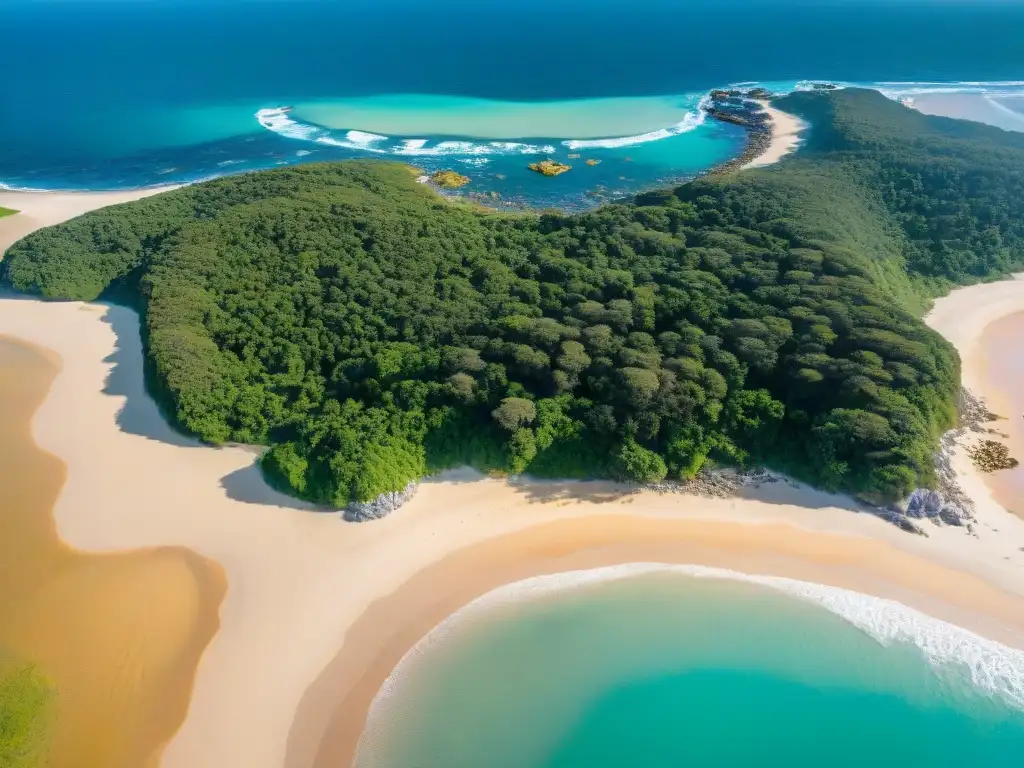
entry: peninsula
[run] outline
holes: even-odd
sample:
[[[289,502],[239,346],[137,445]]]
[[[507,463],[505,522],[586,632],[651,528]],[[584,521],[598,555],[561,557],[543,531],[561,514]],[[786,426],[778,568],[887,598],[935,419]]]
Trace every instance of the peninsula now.
[[[580,215],[500,215],[441,204],[400,165],[351,163],[293,168],[211,181],[130,206],[101,211],[30,236],[9,251],[2,276],[12,287],[53,298],[90,299],[113,294],[143,301],[155,388],[181,427],[209,442],[268,443],[263,466],[274,485],[334,508],[402,493],[425,474],[456,466],[548,477],[609,477],[640,483],[692,477],[709,461],[744,466],[767,464],[822,487],[887,505],[936,482],[932,458],[939,436],[955,422],[959,368],[955,351],[919,319],[932,296],[954,285],[1008,272],[1024,255],[1024,208],[1011,169],[1024,163],[1024,139],[982,126],[926,117],[867,90],[794,93],[776,106],[815,125],[802,153],[766,171],[708,178]],[[954,222],[921,217],[916,211],[953,202],[966,212]],[[257,232],[302,232],[302,238],[268,240]],[[982,211],[1004,212],[986,224]]]
[[[0,297],[0,333],[54,351],[61,365],[30,430],[41,451],[67,465],[66,483],[47,529],[83,552],[183,546],[223,566],[227,580],[216,633],[201,658],[184,723],[172,739],[156,738],[165,768],[349,765],[371,702],[403,654],[448,615],[494,587],[541,574],[635,562],[694,564],[790,578],[887,597],[1010,646],[1024,647],[1023,523],[992,502],[963,448],[954,448],[952,470],[976,506],[976,530],[927,524],[929,536],[907,536],[848,499],[788,482],[738,488],[728,499],[666,493],[668,487],[501,477],[531,435],[537,451],[526,470],[551,475],[653,470],[684,476],[670,438],[713,439],[704,462],[783,465],[815,483],[875,496],[878,477],[891,495],[927,482],[939,430],[953,421],[959,385],[980,387],[969,353],[986,322],[1024,308],[1024,280],[956,289],[921,320],[930,299],[954,286],[1004,274],[1021,263],[1020,197],[1010,193],[1021,150],[1012,137],[959,122],[918,118],[873,94],[855,91],[782,100],[777,106],[815,126],[798,152],[770,168],[726,174],[581,215],[501,215],[447,202],[398,165],[319,165],[222,179],[97,212],[37,233],[13,248],[2,270],[8,283],[53,297],[109,297],[138,307]],[[153,375],[149,387],[185,427],[211,441],[262,440],[305,472],[269,474],[283,489],[311,496],[354,471],[392,488],[419,472],[469,460],[492,473],[452,470],[426,481],[404,509],[371,525],[348,525],[264,486],[251,451],[237,446],[210,448],[170,430],[143,386],[144,367]],[[24,212],[0,221],[0,247],[25,229],[119,199],[41,193],[2,193],[0,201]],[[964,207],[954,233],[914,213],[939,201]],[[653,372],[659,387],[647,400],[629,401],[650,378],[625,368]],[[590,360],[561,391],[559,381],[581,363],[574,340]],[[116,719],[102,721],[111,732],[136,734]],[[658,410],[694,400],[692,410]],[[253,237],[263,227],[286,237]]]

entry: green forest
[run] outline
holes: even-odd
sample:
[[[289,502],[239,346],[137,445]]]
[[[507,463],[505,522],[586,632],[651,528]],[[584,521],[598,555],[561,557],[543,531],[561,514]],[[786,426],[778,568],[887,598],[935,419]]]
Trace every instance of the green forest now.
[[[826,489],[847,491],[880,504],[934,483],[932,457],[939,435],[955,423],[960,372],[956,351],[920,320],[931,298],[958,284],[994,278],[1024,264],[1024,135],[918,113],[867,90],[791,94],[775,103],[814,126],[800,152],[769,168],[715,175],[580,214],[504,214],[441,198],[403,165],[353,162],[302,166],[223,178],[96,212],[30,236],[10,249],[1,277],[14,288],[56,299],[114,298],[140,308],[153,391],[182,428],[213,444],[234,441],[269,445],[262,466],[274,485],[335,508],[397,490],[429,472],[466,464],[490,471],[553,477],[611,477],[640,483],[693,476],[707,461],[775,467]]]

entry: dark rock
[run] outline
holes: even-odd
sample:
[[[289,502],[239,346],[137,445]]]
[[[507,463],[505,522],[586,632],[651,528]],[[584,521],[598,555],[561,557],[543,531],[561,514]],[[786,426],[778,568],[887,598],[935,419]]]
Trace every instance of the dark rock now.
[[[383,518],[403,505],[413,497],[418,487],[417,482],[412,482],[400,491],[383,494],[368,502],[353,502],[343,511],[343,517],[346,521],[359,523],[371,521]]]

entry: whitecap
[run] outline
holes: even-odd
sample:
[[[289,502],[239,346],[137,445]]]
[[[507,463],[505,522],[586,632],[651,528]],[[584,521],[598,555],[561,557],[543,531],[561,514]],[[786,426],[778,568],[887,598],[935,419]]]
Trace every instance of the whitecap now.
[[[701,101],[696,112],[688,113],[683,120],[672,126],[643,134],[633,136],[596,139],[578,139],[563,141],[562,145],[572,150],[595,148],[618,148],[651,142],[673,137],[696,129],[705,122],[706,114],[705,108],[709,102],[711,96],[705,96]]]
[[[462,619],[479,610],[489,611],[571,589],[598,583],[658,573],[675,573],[698,578],[727,579],[765,586],[826,609],[865,633],[885,647],[899,642],[913,644],[937,670],[951,664],[968,672],[974,685],[981,689],[1001,696],[1016,707],[1024,707],[1024,652],[988,639],[968,630],[934,618],[893,600],[871,596],[845,589],[780,577],[748,574],[714,567],[657,563],[631,563],[621,565],[534,577],[503,586],[471,602],[445,619],[405,654],[374,700],[371,713],[391,695],[411,667],[407,665],[444,639]]]
[[[357,130],[351,130],[347,132],[346,137],[350,142],[361,145],[374,143],[387,140],[387,136],[380,135]]]
[[[991,106],[1002,113],[1003,113],[1015,120],[1020,122],[1024,122],[1024,114],[996,101],[994,97],[990,95],[986,95],[982,98]]]

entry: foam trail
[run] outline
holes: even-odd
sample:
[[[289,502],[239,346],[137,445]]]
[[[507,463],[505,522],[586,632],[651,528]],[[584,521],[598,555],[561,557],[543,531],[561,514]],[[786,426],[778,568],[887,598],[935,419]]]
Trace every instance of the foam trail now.
[[[1014,706],[1024,708],[1024,652],[990,640],[965,629],[936,619],[895,601],[871,596],[839,588],[780,577],[755,575],[713,567],[656,563],[632,563],[621,565],[535,577],[503,586],[473,601],[445,619],[405,654],[374,700],[369,720],[394,692],[413,662],[446,637],[462,619],[479,610],[489,611],[592,584],[658,573],[672,573],[699,578],[728,579],[765,586],[828,610],[883,644],[910,643],[917,647],[931,664],[938,668],[948,665],[966,668],[975,686],[1003,697]]]
[[[683,120],[672,126],[643,134],[632,136],[600,139],[572,140],[563,141],[562,145],[572,150],[595,148],[617,148],[636,145],[670,138],[694,130],[705,122],[706,114],[704,108],[706,100],[705,96],[696,112],[688,114]]]
[[[985,101],[994,108],[1015,120],[1020,122],[1024,122],[1024,114],[1016,111],[1005,105],[998,102],[990,95],[987,95],[983,97]]]

